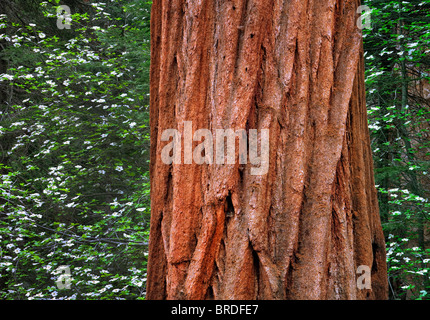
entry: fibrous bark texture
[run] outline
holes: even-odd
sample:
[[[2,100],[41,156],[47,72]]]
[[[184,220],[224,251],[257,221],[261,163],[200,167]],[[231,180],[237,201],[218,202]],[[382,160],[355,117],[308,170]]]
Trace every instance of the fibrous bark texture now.
[[[365,101],[363,57],[361,32],[357,27],[358,0],[153,0],[151,27],[152,38],[151,93],[151,223],[147,288],[147,299],[387,299],[387,286],[384,237],[381,228],[374,179]],[[192,121],[193,131],[201,129],[270,130],[270,152],[268,173],[264,175],[250,175],[251,164],[165,164],[160,157],[167,143],[160,138],[164,130],[175,129],[183,135],[185,121]],[[357,282],[359,265],[371,268],[371,289],[358,289]]]

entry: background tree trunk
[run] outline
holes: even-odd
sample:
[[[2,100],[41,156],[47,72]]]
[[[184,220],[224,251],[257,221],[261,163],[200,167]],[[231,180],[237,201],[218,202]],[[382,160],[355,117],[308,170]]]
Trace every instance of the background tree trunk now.
[[[387,282],[384,239],[379,216],[366,112],[362,40],[357,24],[358,0],[256,0],[214,1],[155,0],[152,7],[151,124],[151,225],[148,270],[147,299],[387,299]],[[193,129],[270,130],[270,164],[268,175],[252,176],[249,171],[252,165],[231,165],[163,164],[160,152],[167,143],[161,141],[162,131],[173,128],[183,133],[185,121],[193,121]],[[357,268],[362,265],[371,267],[371,289],[357,289]]]

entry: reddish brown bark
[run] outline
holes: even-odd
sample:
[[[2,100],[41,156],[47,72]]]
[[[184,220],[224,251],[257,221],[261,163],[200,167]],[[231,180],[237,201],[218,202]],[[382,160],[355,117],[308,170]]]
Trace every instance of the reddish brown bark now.
[[[356,26],[358,0],[249,0],[217,1],[154,0],[152,9],[151,122],[151,223],[147,291],[147,299],[387,299],[385,247],[379,216],[366,114],[361,31]],[[183,130],[185,121],[193,121],[193,129],[270,129],[270,165],[267,175],[255,176],[250,174],[250,165],[229,165],[165,164],[161,159],[161,151],[167,143],[160,140],[165,129]],[[356,284],[356,270],[362,264],[372,269],[372,289],[359,290]]]

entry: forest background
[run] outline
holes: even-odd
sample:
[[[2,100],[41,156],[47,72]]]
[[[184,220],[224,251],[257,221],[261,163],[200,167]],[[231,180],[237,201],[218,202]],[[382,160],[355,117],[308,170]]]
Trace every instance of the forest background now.
[[[133,0],[90,1],[86,0],[2,0],[0,4],[0,299],[70,299],[74,300],[105,299],[145,299],[147,251],[150,215],[149,180],[149,86],[151,1]],[[390,299],[430,300],[430,148],[430,0],[414,1],[367,0],[362,3],[372,10],[366,17],[363,31],[365,55],[367,105],[381,217],[386,239]],[[71,22],[67,23],[67,11],[69,7]]]

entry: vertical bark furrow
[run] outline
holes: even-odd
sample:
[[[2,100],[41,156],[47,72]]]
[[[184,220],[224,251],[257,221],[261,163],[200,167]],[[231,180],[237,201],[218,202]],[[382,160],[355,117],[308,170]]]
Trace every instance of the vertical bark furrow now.
[[[153,196],[160,193],[163,194],[169,190],[167,187],[170,168],[161,164],[160,157],[160,138],[159,133],[162,129],[160,122],[162,122],[161,97],[160,92],[166,83],[161,83],[162,74],[161,70],[162,62],[162,49],[166,47],[163,31],[163,24],[162,13],[164,7],[160,1],[153,3],[151,14],[151,30],[157,35],[151,38],[151,75],[150,102],[151,106],[158,106],[155,108],[150,108],[151,128],[151,163],[150,170],[151,190],[152,207],[151,220],[151,230],[149,241],[152,244],[149,249],[149,256],[155,255],[159,257],[156,262],[148,265],[148,277],[150,280],[147,285],[147,289],[149,293],[148,297],[152,299],[165,299],[167,296],[166,288],[167,284],[166,273],[167,275],[167,252],[165,251],[166,235],[163,236],[162,228],[164,219],[162,211],[165,205],[164,198]]]

